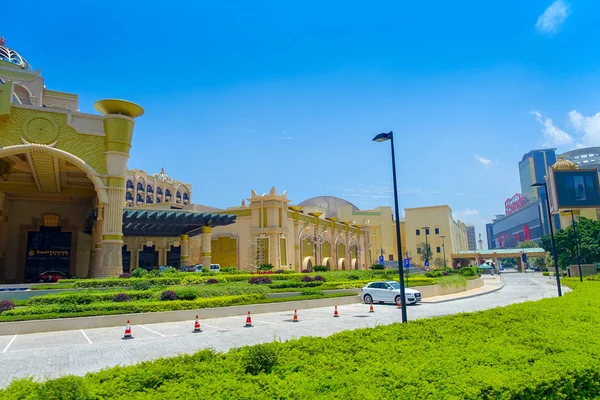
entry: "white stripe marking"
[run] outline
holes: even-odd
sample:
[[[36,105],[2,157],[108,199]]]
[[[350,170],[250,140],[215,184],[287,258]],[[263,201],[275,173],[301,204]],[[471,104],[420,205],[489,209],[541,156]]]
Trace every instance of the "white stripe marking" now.
[[[148,328],[142,325],[136,325],[150,332],[158,335],[162,337],[166,337],[167,336],[163,334]]]
[[[84,337],[85,337],[89,344],[92,344],[92,342],[82,328],[81,330],[80,330]]]
[[[216,326],[203,323],[201,323],[201,326],[205,326],[221,330],[230,330],[230,329],[218,327]]]
[[[13,337],[4,349],[3,352],[4,353],[6,353],[9,348],[15,340],[16,339],[18,335],[14,335]]]

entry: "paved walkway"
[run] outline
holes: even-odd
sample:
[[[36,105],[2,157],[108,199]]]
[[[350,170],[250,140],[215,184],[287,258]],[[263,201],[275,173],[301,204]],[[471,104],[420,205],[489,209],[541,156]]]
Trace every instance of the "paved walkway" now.
[[[292,323],[293,311],[252,315],[254,328],[244,328],[246,315],[231,317],[201,320],[202,333],[192,334],[193,321],[132,326],[134,340],[121,340],[125,327],[103,328],[6,336],[0,336],[0,365],[6,366],[0,376],[0,388],[8,385],[13,379],[31,376],[38,380],[50,379],[69,374],[80,375],[120,364],[125,365],[184,353],[191,354],[200,349],[211,347],[218,351],[226,351],[231,348],[276,340],[284,341],[304,336],[317,336],[324,337],[344,330],[385,325],[401,321],[401,312],[395,305],[375,305],[375,313],[369,313],[369,306],[364,304],[352,304],[338,307],[340,318],[333,318],[333,307],[301,310],[298,315],[300,322]],[[407,307],[409,320],[480,310],[521,302],[556,296],[556,285],[542,275],[508,274],[502,277],[504,287],[497,291],[475,297],[458,299],[441,303],[427,303]]]
[[[423,303],[439,303],[474,297],[479,296],[497,291],[503,288],[504,284],[500,276],[496,275],[494,276],[483,276],[484,281],[484,285],[482,287],[467,291],[444,295],[429,297],[422,300]]]

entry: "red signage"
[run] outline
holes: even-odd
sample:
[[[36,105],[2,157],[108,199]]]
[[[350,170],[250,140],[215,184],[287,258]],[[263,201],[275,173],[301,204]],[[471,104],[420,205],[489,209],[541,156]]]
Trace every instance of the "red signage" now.
[[[506,200],[505,203],[505,215],[509,215],[524,207],[526,204],[526,199],[525,197],[518,193],[513,196],[513,197]]]

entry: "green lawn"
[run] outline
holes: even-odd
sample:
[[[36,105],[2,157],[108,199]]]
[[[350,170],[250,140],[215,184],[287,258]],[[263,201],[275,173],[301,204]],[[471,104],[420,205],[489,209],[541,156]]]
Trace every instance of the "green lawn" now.
[[[578,399],[599,398],[600,392],[600,282],[587,281],[582,284],[565,280],[576,289],[562,298],[548,299],[484,311],[430,319],[413,321],[406,325],[400,324],[342,332],[326,338],[307,337],[282,343],[278,342],[246,347],[223,353],[204,350],[190,356],[183,356],[143,363],[135,366],[117,367],[79,377],[66,377],[43,383],[35,383],[25,380],[16,381],[6,390],[0,392],[2,399],[273,399],[544,399]]]

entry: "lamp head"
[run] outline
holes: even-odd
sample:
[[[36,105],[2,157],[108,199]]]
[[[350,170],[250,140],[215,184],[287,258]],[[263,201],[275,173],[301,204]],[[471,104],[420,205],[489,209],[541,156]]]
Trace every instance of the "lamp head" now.
[[[546,183],[535,183],[531,184],[531,187],[542,187],[546,186]]]
[[[381,133],[375,136],[372,140],[375,142],[383,142],[392,139],[393,133],[391,130],[390,132],[386,133]]]

